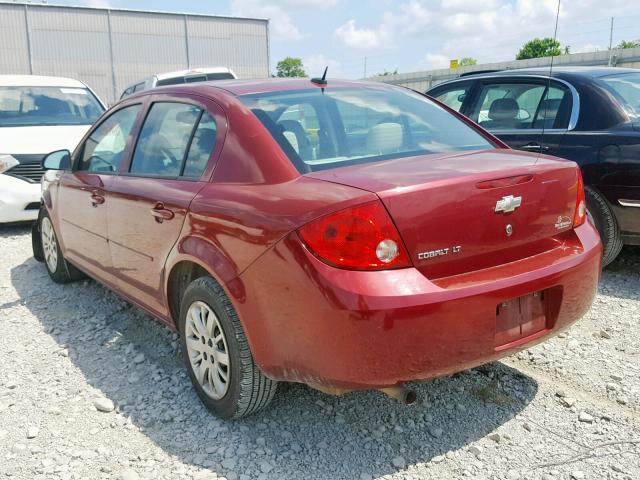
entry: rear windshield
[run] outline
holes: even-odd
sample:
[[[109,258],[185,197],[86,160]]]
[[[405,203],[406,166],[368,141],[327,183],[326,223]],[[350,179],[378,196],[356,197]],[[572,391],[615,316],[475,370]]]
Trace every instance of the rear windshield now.
[[[629,115],[635,119],[640,118],[640,73],[622,73],[599,78],[618,98]]]
[[[435,153],[494,148],[485,138],[454,116],[423,96],[409,90],[368,87],[355,89],[345,88],[312,89],[248,95],[240,97],[261,121],[301,173],[360,163],[374,162],[387,159]]]
[[[0,127],[36,126],[51,125],[90,125],[101,115],[104,110],[93,94],[87,88],[43,87],[28,87],[13,86],[9,87],[0,87]]]

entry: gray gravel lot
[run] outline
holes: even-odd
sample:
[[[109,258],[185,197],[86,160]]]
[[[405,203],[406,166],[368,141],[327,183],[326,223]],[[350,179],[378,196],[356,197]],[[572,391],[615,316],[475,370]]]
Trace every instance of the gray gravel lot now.
[[[172,479],[417,479],[640,479],[640,248],[625,248],[620,258],[603,274],[599,295],[591,311],[565,335],[502,361],[415,387],[420,401],[407,408],[375,392],[360,392],[334,398],[298,385],[281,385],[271,409],[234,423],[217,420],[205,410],[192,390],[178,356],[176,335],[91,280],[61,287],[50,281],[43,266],[32,259],[28,227],[0,227],[0,477],[27,479],[71,478]]]

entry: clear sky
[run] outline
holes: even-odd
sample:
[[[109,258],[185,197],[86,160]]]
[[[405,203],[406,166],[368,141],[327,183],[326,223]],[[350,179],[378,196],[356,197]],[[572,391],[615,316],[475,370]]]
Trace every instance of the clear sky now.
[[[272,71],[279,59],[289,56],[301,57],[309,75],[319,74],[326,64],[335,77],[361,78],[365,71],[365,56],[368,75],[397,70],[402,73],[433,68],[447,67],[450,59],[470,56],[477,59],[479,63],[512,60],[523,43],[531,38],[553,36],[557,0],[241,0],[211,0],[207,1],[185,0],[49,0],[49,4],[79,5],[250,16],[270,19]],[[574,52],[608,49],[611,17],[614,17],[613,45],[625,40],[640,39],[640,0],[562,0],[557,40]]]

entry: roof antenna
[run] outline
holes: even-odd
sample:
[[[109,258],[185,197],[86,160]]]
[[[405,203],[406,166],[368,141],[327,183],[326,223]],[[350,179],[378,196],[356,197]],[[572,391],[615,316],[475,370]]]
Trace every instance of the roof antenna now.
[[[323,74],[321,78],[312,78],[311,81],[312,83],[320,85],[327,85],[326,74],[327,76],[328,66],[326,66]]]
[[[550,89],[551,89],[554,59],[554,57],[552,54],[550,62],[548,82],[543,95],[541,102],[543,103],[543,118],[546,118],[548,107],[546,100],[548,99]],[[559,19],[561,4],[561,0],[557,0],[557,7],[553,40],[554,40],[554,45],[557,40],[557,36]],[[543,120],[540,139],[540,150],[538,151],[538,155],[542,154],[544,150],[548,150],[548,146],[544,145],[545,128],[545,123]]]

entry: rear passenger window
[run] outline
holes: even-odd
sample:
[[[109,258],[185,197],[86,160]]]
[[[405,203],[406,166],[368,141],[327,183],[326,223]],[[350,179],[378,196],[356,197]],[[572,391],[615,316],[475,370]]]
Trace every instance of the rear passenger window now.
[[[555,86],[548,88],[546,84],[519,82],[513,83],[490,84],[483,86],[473,111],[470,116],[475,121],[488,130],[541,129],[558,129],[567,128],[571,106],[571,96],[568,89]]]
[[[216,139],[217,130],[215,120],[207,112],[203,112],[202,116],[192,139],[184,168],[183,174],[185,177],[198,178],[202,175],[205,170],[214,148]]]
[[[191,105],[176,103],[155,103],[151,107],[140,133],[129,172],[138,174],[168,177],[175,177],[179,176],[194,128],[200,116],[201,109]]]
[[[214,147],[216,135],[216,127],[214,119],[207,113],[196,106],[178,103],[159,102],[153,104],[142,127],[131,163],[130,173],[142,175],[165,177],[178,177],[182,175],[194,178],[200,178],[205,169]]]

